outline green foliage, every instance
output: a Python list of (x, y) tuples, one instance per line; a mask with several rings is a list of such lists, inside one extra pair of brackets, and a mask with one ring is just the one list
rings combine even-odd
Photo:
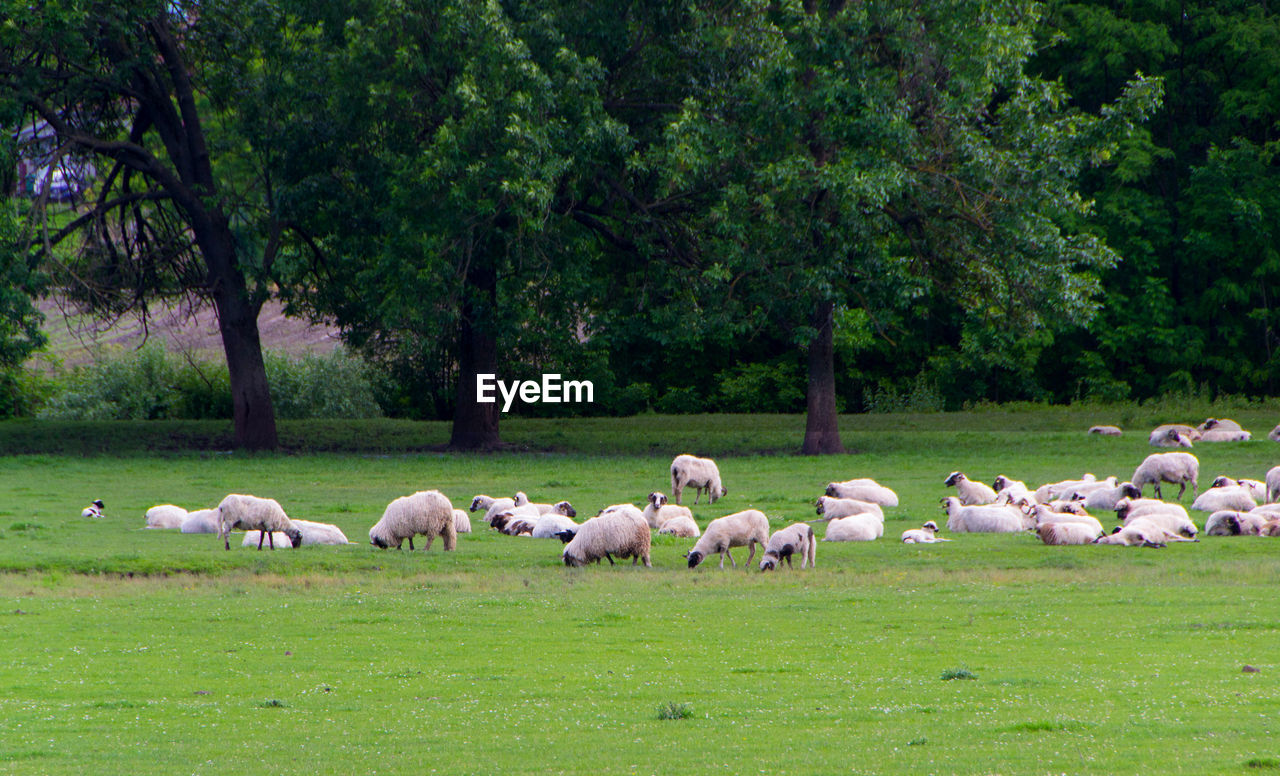
[(943, 671), (940, 678), (944, 681), (961, 680), (977, 680), (978, 676), (966, 668), (958, 668), (948, 669)]
[(267, 355), (267, 373), (271, 386), (273, 404), (278, 418), (285, 419), (332, 418), (358, 419), (379, 417), (382, 411), (375, 399), (368, 366), (359, 358), (340, 349), (323, 356), (311, 354), (295, 359), (280, 355)]
[(790, 359), (772, 363), (749, 363), (739, 365), (716, 375), (717, 391), (712, 409), (719, 412), (742, 413), (790, 413), (803, 411), (805, 400), (805, 379), (799, 366)]
[(679, 720), (686, 719), (692, 716), (693, 712), (691, 706), (686, 703), (678, 703), (674, 701), (668, 701), (658, 707), (657, 716), (658, 720)]

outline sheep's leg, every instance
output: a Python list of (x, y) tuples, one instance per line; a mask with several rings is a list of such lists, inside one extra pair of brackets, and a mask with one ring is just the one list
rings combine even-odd
[(230, 550), (229, 539), (229, 537), (224, 537), (224, 540), (225, 548), (228, 552)]
[(723, 570), (723, 564), (726, 554), (730, 561), (733, 568), (736, 568), (736, 562), (733, 558), (730, 550), (726, 550), (721, 554), (720, 567)]
[(409, 546), (411, 551), (415, 550), (413, 538), (411, 535), (408, 539)]
[(701, 494), (703, 490), (701, 486), (695, 486), (695, 505), (697, 505)]
[[(750, 548), (749, 556), (746, 562), (747, 562), (748, 566), (750, 565), (754, 557), (755, 549), (757, 542), (756, 540), (752, 540), (749, 544), (749, 550)], [(763, 543), (760, 544), (763, 546)]]
[(610, 553), (606, 552), (605, 556), (609, 561), (611, 565), (611, 566), (616, 565), (615, 562)]
[(434, 535), (427, 535), (427, 539), (426, 544), (424, 549), (428, 551), (430, 550), (434, 539)]
[(257, 550), (258, 548), (259, 552), (262, 548), (265, 537), (266, 539), (265, 532), (260, 531), (260, 537)]
[(1160, 484), (1158, 481), (1153, 485), (1154, 496), (1158, 499), (1162, 499)]
[(1179, 493), (1177, 497), (1180, 502), (1185, 492), (1186, 482), (1184, 481), (1179, 483), (1180, 487)]
[[(271, 551), (275, 549), (274, 544), (274, 532), (267, 532), (267, 537)], [(260, 543), (260, 549), (261, 547), (261, 541)]]

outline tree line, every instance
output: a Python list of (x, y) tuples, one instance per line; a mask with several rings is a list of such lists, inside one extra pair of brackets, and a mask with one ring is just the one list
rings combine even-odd
[[(294, 313), (336, 321), (349, 346), (397, 378), (407, 416), (454, 418), (453, 446), (479, 449), (500, 443), (498, 407), (476, 401), (474, 374), (494, 372), (507, 379), (560, 371), (639, 407), (806, 411), (806, 453), (841, 451), (836, 415), (890, 396), (926, 395), (942, 406), (980, 399), (1139, 398), (1205, 381), (1225, 391), (1263, 392), (1273, 378), (1269, 274), (1277, 263), (1270, 231), (1275, 220), (1275, 16), (1250, 4), (1106, 4), (999, 2), (507, 2), (101, 1), (74, 6), (5, 2), (10, 24), (0, 27), (0, 125), (49, 127), (60, 155), (95, 158), (95, 178), (68, 213), (39, 198), (11, 197), (0, 224), (12, 287), (31, 294), (56, 286), (104, 314), (125, 314), (152, 299), (209, 298), (219, 312), (232, 389), (237, 438), (244, 447), (274, 447), (274, 423), (255, 319), (264, 300), (279, 296)], [(34, 340), (20, 294), (0, 297), (0, 355), (9, 366)]]

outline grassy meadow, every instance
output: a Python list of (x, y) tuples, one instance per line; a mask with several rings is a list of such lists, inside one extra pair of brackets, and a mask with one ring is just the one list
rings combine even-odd
[[(1127, 477), (1147, 453), (1146, 431), (1157, 419), (1133, 409), (1123, 418), (1043, 410), (844, 418), (846, 456), (814, 458), (783, 454), (799, 445), (802, 417), (717, 416), (509, 422), (503, 433), (520, 451), (467, 457), (430, 451), (440, 430), (431, 424), (376, 423), (333, 433), (353, 451), (270, 455), (147, 450), (152, 434), (171, 440), (180, 428), (97, 426), (83, 438), (123, 439), (124, 454), (23, 453), (39, 424), (0, 427), (0, 639), (0, 774), (699, 773), (845, 774), (1279, 773), (1280, 540), (1211, 537), (1161, 550), (1109, 547), (1044, 547), (1032, 535), (959, 535), (949, 544), (910, 547), (895, 541), (902, 530), (940, 516), (941, 480), (955, 468), (989, 483), (999, 472), (1035, 483), (1092, 473)], [(666, 466), (676, 452), (716, 454), (729, 494), (717, 505), (693, 507), (700, 524), (727, 512), (760, 507), (777, 527), (813, 516), (812, 502), (828, 481), (869, 475), (898, 491), (878, 543), (820, 543), (817, 569), (763, 574), (745, 568), (685, 567), (690, 540), (655, 537), (652, 570), (626, 565), (568, 569), (559, 563), (560, 543), (475, 532), (461, 537), (457, 553), (377, 551), (367, 544), (367, 530), (392, 497), (437, 487), (464, 508), (475, 493), (572, 500), (582, 514), (668, 488)], [(273, 496), (294, 516), (336, 523), (355, 544), (279, 551), (223, 550), (215, 536), (142, 530), (144, 509), (158, 502), (210, 507), (232, 490)], [(1197, 446), (1203, 488), (1219, 473), (1259, 478), (1280, 459), (1280, 446), (1264, 439), (1280, 412), (1233, 413), (1262, 441)], [(1093, 422), (1143, 423), (1120, 439), (1087, 438), (1082, 431)], [(104, 499), (107, 517), (91, 522), (78, 516), (92, 498)]]

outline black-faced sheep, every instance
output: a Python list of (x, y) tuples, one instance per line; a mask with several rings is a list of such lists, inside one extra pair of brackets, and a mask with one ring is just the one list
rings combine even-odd
[[(1117, 501), (1123, 498), (1141, 498), (1141, 491), (1130, 482), (1124, 482), (1112, 488), (1098, 488), (1082, 497), (1083, 506), (1087, 509), (1113, 510)], [(1074, 491), (1067, 498), (1073, 498), (1081, 494)]]
[(314, 521), (294, 519), (291, 523), (302, 532), (301, 545), (345, 545), (350, 543), (345, 535), (338, 526)]
[(1240, 535), (1261, 536), (1269, 520), (1270, 516), (1237, 511), (1219, 511), (1213, 513), (1206, 521), (1204, 530), (1205, 534), (1212, 536), (1236, 536)]
[(82, 510), (81, 517), (88, 518), (100, 518), (104, 516), (104, 502), (100, 499), (95, 499), (90, 505)]
[(812, 527), (805, 523), (795, 523), (776, 532), (769, 538), (759, 566), (761, 572), (775, 570), (784, 558), (789, 568), (793, 568), (792, 555), (799, 554), (802, 559), (801, 569), (812, 566), (816, 567), (816, 543)]
[(676, 504), (681, 504), (683, 489), (688, 486), (696, 487), (695, 506), (704, 490), (708, 493), (710, 504), (727, 494), (727, 490), (723, 485), (718, 468), (713, 460), (682, 453), (674, 458), (670, 467), (672, 497)]
[(909, 529), (903, 532), (901, 536), (901, 542), (908, 544), (946, 542), (951, 540), (945, 538), (937, 537), (936, 534), (939, 529), (935, 521), (930, 520), (924, 523), (920, 529)]
[(1190, 453), (1174, 452), (1172, 453), (1158, 453), (1147, 456), (1135, 471), (1130, 481), (1141, 492), (1147, 484), (1153, 484), (1156, 498), (1161, 498), (1161, 483), (1180, 484), (1178, 497), (1180, 500), (1188, 483), (1193, 487), (1193, 498), (1198, 495), (1198, 478), (1199, 468), (1198, 459)]
[(229, 494), (220, 503), (216, 510), (219, 537), (223, 539), (225, 548), (230, 551), (229, 533), (234, 530), (257, 530), (262, 532), (257, 548), (262, 549), (262, 538), (266, 538), (274, 550), (274, 532), (281, 532), (287, 534), (294, 549), (301, 545), (302, 532), (294, 526), (278, 502), (272, 499), (240, 494)]
[(1143, 500), (1134, 503), (1127, 499), (1121, 499), (1116, 506), (1117, 517), (1126, 525), (1138, 520), (1148, 520), (1160, 526), (1171, 534), (1195, 537), (1198, 531), (1193, 521), (1191, 521), (1185, 509), (1181, 505)]
[(404, 540), (408, 539), (410, 550), (414, 550), (414, 536), (426, 535), (425, 549), (429, 551), (436, 536), (443, 537), (444, 551), (456, 550), (457, 535), (452, 506), (448, 498), (437, 490), (428, 490), (397, 498), (388, 504), (380, 520), (371, 527), (369, 532), (370, 542), (373, 546), (383, 549), (392, 548), (400, 549)]
[(955, 487), (962, 505), (967, 506), (991, 504), (995, 502), (997, 496), (996, 491), (983, 483), (970, 480), (963, 472), (953, 471), (944, 481), (944, 486)]
[(614, 556), (621, 558), (632, 557), (634, 566), (642, 560), (645, 567), (651, 567), (650, 555), (651, 539), (650, 529), (642, 514), (633, 505), (629, 508), (607, 509), (598, 516), (587, 520), (579, 526), (576, 533), (564, 547), (562, 559), (566, 566), (579, 567), (606, 559), (614, 566)]
[(763, 548), (768, 542), (770, 533), (767, 517), (760, 510), (743, 510), (711, 521), (695, 545), (686, 556), (689, 568), (696, 568), (709, 554), (716, 553), (721, 555), (719, 567), (723, 569), (724, 557), (728, 556), (732, 566), (736, 569), (736, 562), (733, 558), (730, 551), (732, 547), (749, 546), (748, 565), (753, 560), (757, 543)]
[[(1169, 428), (1160, 433), (1153, 432), (1149, 439), (1149, 444), (1154, 447), (1169, 448), (1185, 448), (1189, 449), (1193, 447), (1193, 440), (1190, 436), (1175, 428)], [(1196, 439), (1200, 438), (1200, 434), (1196, 434)]]

